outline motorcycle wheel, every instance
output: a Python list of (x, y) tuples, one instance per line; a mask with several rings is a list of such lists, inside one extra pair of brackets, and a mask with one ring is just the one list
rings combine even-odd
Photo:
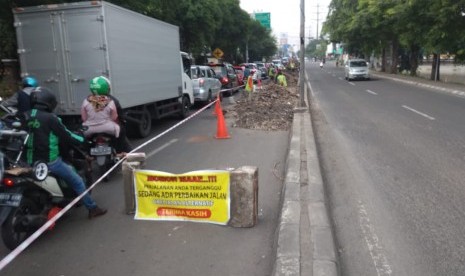
[[(99, 177), (100, 177), (106, 173), (115, 163), (114, 161), (113, 161), (115, 157), (113, 156), (107, 156), (105, 157), (105, 161), (102, 165), (98, 165), (98, 169)], [(104, 182), (108, 182), (112, 173), (109, 173), (103, 180)]]
[[(105, 165), (98, 166), (99, 176), (100, 177), (106, 173), (107, 172), (109, 168), (107, 164), (103, 164)], [(109, 180), (110, 173), (109, 175), (108, 173), (108, 175), (104, 177), (103, 181), (106, 182), (110, 181)]]
[(27, 198), (23, 198), (19, 206), (14, 209), (10, 214), (2, 226), (2, 239), (5, 245), (8, 249), (12, 250), (14, 249), (31, 235), (34, 231), (33, 229), (29, 229), (23, 226), (22, 222), (25, 216), (29, 214), (38, 214), (38, 208), (36, 204), (31, 200)]

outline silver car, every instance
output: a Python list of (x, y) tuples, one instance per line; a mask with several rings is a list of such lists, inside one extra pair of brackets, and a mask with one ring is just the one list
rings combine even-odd
[(220, 94), (220, 97), (222, 97), (221, 93), (220, 93), (221, 87), (221, 83), (214, 72), (211, 67), (207, 66), (197, 65), (191, 65), (191, 76), (193, 87), (193, 92), (196, 103), (198, 101), (204, 104), (207, 104), (211, 102)]
[(368, 64), (365, 60), (361, 59), (349, 59), (346, 64), (345, 67), (345, 79), (351, 81), (349, 80), (356, 79), (364, 79), (369, 80), (370, 78)]

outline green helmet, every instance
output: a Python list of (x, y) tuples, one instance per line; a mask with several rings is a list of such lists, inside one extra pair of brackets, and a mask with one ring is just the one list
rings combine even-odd
[(101, 76), (93, 78), (90, 82), (90, 90), (93, 94), (100, 95), (106, 95), (110, 94), (110, 90), (111, 84), (107, 77)]

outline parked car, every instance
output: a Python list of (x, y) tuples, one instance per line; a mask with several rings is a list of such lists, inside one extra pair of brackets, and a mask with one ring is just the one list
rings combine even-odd
[(221, 82), (217, 77), (214, 71), (209, 66), (193, 65), (191, 67), (191, 76), (193, 87), (193, 94), (196, 103), (198, 101), (204, 104), (207, 104), (213, 101), (218, 95), (220, 93), (220, 99), (222, 96), (220, 92), (221, 86)]
[[(258, 73), (256, 72), (262, 72), (260, 71), (259, 71), (257, 65), (254, 63), (244, 63), (239, 65), (242, 66), (245, 68), (244, 75), (244, 79), (248, 79), (247, 78), (250, 72), (253, 72), (253, 79), (254, 83), (257, 83), (258, 75)], [(243, 80), (245, 81), (247, 80)]]
[(258, 69), (259, 71), (260, 69), (261, 75), (261, 79), (266, 79), (268, 75), (267, 69), (265, 65), (265, 63), (261, 62), (254, 62), (256, 65)]
[(236, 73), (237, 79), (237, 85), (240, 86), (244, 85), (244, 69), (240, 66), (233, 66), (234, 69)]
[(345, 79), (351, 81), (349, 80), (356, 79), (364, 79), (369, 80), (370, 78), (368, 64), (365, 60), (361, 59), (350, 59), (346, 62), (345, 69)]
[(208, 64), (213, 70), (220, 81), (222, 85), (223, 95), (228, 96), (232, 95), (234, 91), (238, 89), (236, 85), (237, 81), (237, 77), (233, 67), (230, 63), (220, 63), (218, 64)]
[(277, 69), (280, 70), (285, 70), (285, 66), (280, 62), (282, 61), (278, 59), (276, 60), (272, 60), (272, 62)]

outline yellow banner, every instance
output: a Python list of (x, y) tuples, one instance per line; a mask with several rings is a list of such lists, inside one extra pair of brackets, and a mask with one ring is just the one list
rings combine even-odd
[(134, 176), (136, 199), (136, 208), (135, 219), (148, 220), (178, 220), (206, 222), (226, 225), (230, 217), (230, 172), (221, 170), (209, 170), (195, 171), (177, 175), (165, 172), (145, 170), (135, 170)]

